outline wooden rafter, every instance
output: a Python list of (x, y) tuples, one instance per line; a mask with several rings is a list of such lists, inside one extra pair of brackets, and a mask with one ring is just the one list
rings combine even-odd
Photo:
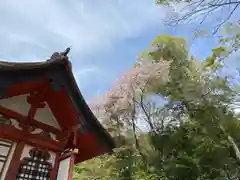
[(22, 131), (12, 126), (6, 125), (1, 125), (0, 128), (0, 138), (12, 140), (16, 142), (20, 142), (22, 141), (35, 147), (44, 148), (51, 150), (54, 152), (60, 152), (64, 150), (64, 148), (61, 142), (58, 142), (53, 140), (43, 139), (37, 135), (29, 133), (29, 132)]
[(56, 128), (40, 122), (35, 120), (29, 122), (28, 120), (28, 117), (20, 114), (16, 112), (2, 106), (0, 106), (0, 113), (1, 113), (6, 116), (12, 118), (13, 118), (19, 121), (21, 125), (22, 124), (27, 124), (29, 123), (29, 125), (34, 126), (32, 127), (43, 129), (49, 132), (53, 133), (57, 135), (61, 133), (61, 131), (60, 130)]

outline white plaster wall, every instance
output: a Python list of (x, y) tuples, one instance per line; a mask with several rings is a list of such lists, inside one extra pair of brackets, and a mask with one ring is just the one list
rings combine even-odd
[(43, 123), (56, 128), (60, 130), (61, 130), (61, 128), (59, 124), (51, 110), (47, 103), (45, 103), (45, 107), (43, 108), (39, 108), (36, 113), (35, 116), (35, 120), (36, 120)]
[(21, 159), (20, 157), (21, 161), (24, 157), (30, 157), (29, 152), (33, 147), (34, 146), (26, 145), (25, 145), (21, 155)]
[(12, 147), (10, 151), (9, 156), (6, 162), (5, 167), (3, 171), (2, 177), (0, 177), (0, 180), (4, 180), (5, 177), (7, 172), (12, 159), (16, 146), (16, 143), (13, 143)]
[(69, 169), (70, 165), (70, 158), (70, 157), (63, 160), (60, 162), (58, 171), (57, 180), (67, 180), (68, 178)]
[[(25, 95), (21, 95), (8, 98), (0, 100), (0, 105), (4, 107), (14, 111), (25, 116), (27, 116), (30, 108), (31, 106), (27, 101), (27, 97), (31, 94), (23, 94)], [(61, 130), (61, 128), (58, 122), (52, 112), (47, 103), (45, 103), (45, 106), (46, 107), (37, 109), (37, 110), (36, 114), (34, 118), (38, 121), (56, 128), (60, 130)], [(13, 119), (14, 125), (16, 125), (15, 121)]]
[(33, 134), (38, 134), (42, 132), (43, 130), (39, 128), (36, 128), (35, 130), (30, 133)]
[[(10, 147), (0, 146), (0, 155), (7, 156), (8, 152), (10, 149)], [(0, 142), (1, 142), (1, 141), (0, 140)]]
[(10, 109), (19, 113), (23, 115), (28, 115), (28, 112), (30, 108), (30, 106), (26, 99), (29, 94), (24, 94), (26, 95), (21, 95), (8, 98), (4, 99), (1, 99), (0, 101), (0, 105), (6, 108)]
[[(33, 134), (38, 134), (42, 132), (43, 130), (44, 129), (36, 128), (35, 130), (30, 133)], [(57, 141), (59, 141), (56, 136), (55, 134), (51, 133), (49, 133), (52, 140)]]
[[(34, 149), (34, 147), (29, 145), (25, 145), (21, 156), (21, 160), (25, 157), (30, 157), (29, 152), (33, 147)], [(50, 155), (50, 159), (47, 161), (53, 164), (51, 165), (54, 166), (56, 155), (56, 153), (49, 151)]]
[[(0, 170), (2, 170), (3, 166), (4, 163), (2, 162), (0, 162)], [(1, 180), (1, 176), (0, 178)]]
[(21, 130), (22, 130), (22, 127), (20, 127), (20, 123), (15, 119), (14, 118), (10, 118), (10, 120), (13, 126), (18, 129)]

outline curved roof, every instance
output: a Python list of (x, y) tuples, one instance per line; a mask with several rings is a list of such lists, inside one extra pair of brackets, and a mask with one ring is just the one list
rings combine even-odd
[[(96, 154), (93, 154), (88, 157), (83, 158), (79, 157), (78, 162), (82, 161), (101, 154), (106, 153), (112, 152), (113, 148), (115, 148), (115, 144), (113, 139), (96, 118), (90, 109), (83, 97), (78, 87), (72, 72), (71, 64), (67, 56), (60, 53), (56, 53), (49, 60), (42, 62), (23, 63), (9, 62), (0, 61), (0, 99), (4, 98), (5, 94), (6, 88), (13, 84), (30, 81), (34, 81), (39, 80), (44, 77), (50, 80), (53, 88), (65, 87), (67, 93), (78, 112), (80, 117), (79, 122), (80, 124), (84, 124), (84, 128), (90, 130), (94, 133), (95, 136), (100, 143), (103, 148), (103, 151)], [(84, 134), (83, 130), (79, 130), (79, 134)]]

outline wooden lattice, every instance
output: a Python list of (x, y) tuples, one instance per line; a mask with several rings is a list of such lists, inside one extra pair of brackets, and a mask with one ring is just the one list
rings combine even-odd
[(52, 168), (52, 164), (48, 162), (50, 155), (48, 152), (44, 152), (34, 148), (35, 149), (31, 149), (29, 153), (31, 157), (27, 157), (23, 159), (21, 165), (19, 169), (19, 173), (16, 179), (19, 180), (48, 180), (50, 179), (50, 175)]

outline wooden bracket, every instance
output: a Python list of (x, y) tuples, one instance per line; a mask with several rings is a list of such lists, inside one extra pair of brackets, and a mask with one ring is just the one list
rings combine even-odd
[(67, 147), (65, 146), (70, 142), (68, 141), (72, 138), (70, 137), (73, 137), (73, 142), (71, 142), (72, 146), (75, 147), (77, 146), (77, 132), (81, 126), (82, 125), (78, 124), (76, 125), (71, 127), (63, 131), (63, 133), (59, 134), (58, 137), (59, 141), (62, 143), (63, 147)]

